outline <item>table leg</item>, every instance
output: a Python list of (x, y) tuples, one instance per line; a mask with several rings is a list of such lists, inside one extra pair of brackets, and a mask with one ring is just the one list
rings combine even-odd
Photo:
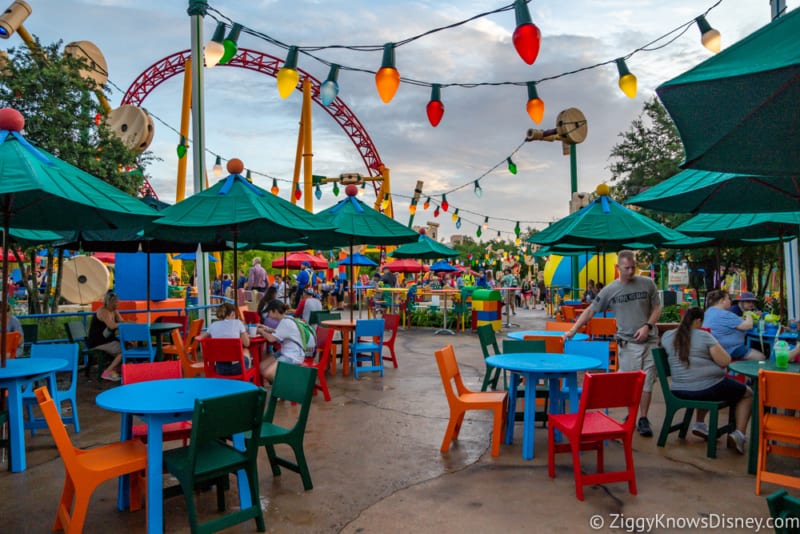
[[(129, 475), (125, 475), (118, 478), (118, 497), (117, 506), (119, 511), (126, 511), (129, 507), (130, 498), (129, 491), (130, 487), (129, 482)], [(132, 437), (132, 425), (133, 415), (124, 412), (121, 416), (120, 441), (126, 441)]]
[(348, 376), (349, 372), (350, 337), (350, 331), (347, 329), (342, 329), (342, 370), (343, 376)]
[(24, 433), (24, 422), (22, 402), (22, 391), (25, 380), (15, 380), (8, 389), (9, 435), (9, 454), (12, 472), (20, 472), (26, 470), (26, 457)]
[(166, 422), (157, 417), (145, 417), (148, 427), (147, 460), (147, 495), (146, 499), (147, 517), (147, 534), (163, 533), (163, 482), (162, 478), (163, 466), (163, 439), (162, 424)]
[(447, 293), (444, 293), (442, 312), (443, 310), (443, 327), (435, 331), (433, 335), (437, 335), (441, 333), (446, 333), (451, 335), (455, 335), (455, 333), (447, 327)]
[(538, 381), (537, 375), (533, 373), (526, 373), (524, 413), (523, 432), (522, 455), (524, 459), (529, 460), (534, 458), (534, 442), (535, 420), (536, 396), (536, 385)]
[[(242, 469), (237, 472), (237, 482), (240, 499), (240, 509), (243, 510), (250, 507), (252, 502), (252, 497), (250, 491), (250, 487), (248, 483), (248, 475), (246, 470)], [(244, 435), (240, 433), (233, 436), (233, 445), (239, 450), (244, 451), (246, 446)]]
[(513, 440), (516, 412), (516, 392), (519, 385), (519, 376), (517, 373), (511, 372), (510, 385), (508, 392), (509, 396), (508, 411), (508, 415), (506, 429), (505, 444), (512, 444)]

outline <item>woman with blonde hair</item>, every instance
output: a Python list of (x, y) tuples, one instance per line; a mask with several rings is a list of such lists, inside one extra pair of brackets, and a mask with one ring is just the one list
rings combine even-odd
[[(252, 367), (252, 362), (249, 350), (250, 340), (245, 325), (238, 319), (236, 307), (233, 304), (225, 302), (218, 306), (215, 313), (217, 320), (212, 322), (206, 331), (200, 334), (200, 338), (222, 338), (227, 339), (234, 338), (239, 338), (242, 343), (244, 354), (245, 364), (247, 368)], [(217, 372), (221, 375), (236, 375), (242, 372), (239, 363), (223, 362), (217, 363)]]

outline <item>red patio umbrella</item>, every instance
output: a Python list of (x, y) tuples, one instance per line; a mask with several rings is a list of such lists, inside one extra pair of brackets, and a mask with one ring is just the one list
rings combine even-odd
[(274, 259), (271, 264), (271, 268), (281, 269), (285, 268), (292, 269), (302, 269), (302, 262), (308, 262), (313, 269), (328, 269), (328, 262), (323, 259), (306, 252), (301, 251), (291, 253), (286, 256), (284, 261), (283, 257)]
[(423, 271), (423, 265), (415, 260), (407, 259), (403, 259), (401, 260), (396, 260), (384, 265), (392, 272), (399, 273), (418, 273)]
[[(7, 261), (11, 263), (17, 261), (17, 259), (12, 250), (6, 253), (7, 257)], [(27, 261), (24, 255), (21, 251), (20, 254), (20, 260), (23, 261)], [(4, 252), (1, 246), (0, 249), (0, 258), (2, 258), (3, 252)]]
[(93, 254), (95, 258), (104, 263), (113, 264), (115, 263), (115, 252), (97, 252)]

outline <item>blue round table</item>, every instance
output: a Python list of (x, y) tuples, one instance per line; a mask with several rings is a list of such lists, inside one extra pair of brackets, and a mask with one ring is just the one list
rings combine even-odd
[[(486, 363), (491, 366), (511, 371), (511, 383), (508, 390), (515, 393), (519, 385), (519, 379), (521, 375), (525, 377), (525, 398), (523, 430), (522, 457), (531, 460), (534, 456), (535, 404), (527, 399), (535, 399), (536, 385), (541, 378), (549, 381), (551, 413), (555, 413), (561, 403), (551, 401), (561, 396), (559, 379), (565, 379), (569, 392), (569, 408), (572, 413), (577, 412), (578, 404), (577, 372), (600, 367), (602, 363), (597, 359), (585, 356), (566, 354), (536, 353), (509, 353), (492, 356), (486, 359)], [(516, 399), (510, 398), (505, 443), (509, 444), (513, 442), (514, 425), (516, 408)]]
[[(565, 333), (560, 331), (536, 330), (530, 330), (524, 331), (511, 332), (507, 334), (508, 339), (520, 340), (524, 340), (524, 336), (561, 336)], [(589, 335), (582, 333), (576, 333), (571, 339), (575, 341), (585, 341), (589, 339)]]
[[(148, 424), (147, 459), (147, 532), (163, 532), (163, 489), (162, 476), (163, 460), (162, 425), (175, 421), (190, 420), (193, 414), (195, 400), (248, 391), (257, 388), (254, 384), (238, 380), (210, 378), (182, 378), (147, 381), (124, 385), (103, 392), (96, 397), (96, 403), (100, 408), (122, 413), (121, 441), (130, 439), (132, 434), (132, 421), (134, 414)], [(250, 505), (250, 493), (246, 476), (240, 473), (238, 487), (242, 509)], [(127, 508), (129, 497), (127, 493), (128, 485), (124, 477), (120, 477), (118, 485), (118, 507), (121, 511)], [(238, 447), (244, 447), (244, 436), (236, 435), (233, 443)]]

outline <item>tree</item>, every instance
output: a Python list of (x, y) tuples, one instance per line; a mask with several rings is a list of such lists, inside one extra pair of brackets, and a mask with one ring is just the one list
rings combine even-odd
[[(127, 148), (105, 125), (104, 121), (94, 119), (106, 114), (94, 94), (94, 83), (80, 77), (80, 70), (88, 68), (85, 60), (63, 55), (60, 51), (60, 42), (43, 47), (37, 38), (34, 50), (23, 47), (10, 49), (8, 61), (0, 73), (0, 107), (11, 107), (20, 111), (25, 118), (24, 136), (30, 141), (48, 152), (134, 196), (142, 186), (142, 173), (127, 173), (130, 168), (142, 168), (153, 157), (149, 153), (139, 154)], [(52, 262), (48, 262), (47, 287), (42, 303), (33, 297), (38, 294), (36, 274), (21, 264), (23, 280), (28, 281), (29, 309), (36, 313), (45, 313), (51, 310), (48, 296), (52, 274)], [(56, 284), (56, 296), (53, 300), (53, 311), (57, 310), (59, 284)], [(28, 249), (28, 254), (35, 257), (35, 249)]]

